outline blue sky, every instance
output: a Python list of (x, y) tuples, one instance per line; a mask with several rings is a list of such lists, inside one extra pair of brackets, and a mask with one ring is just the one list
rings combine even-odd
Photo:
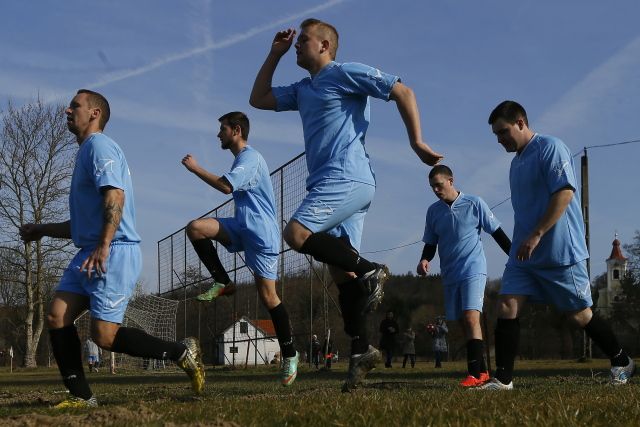
[[(509, 197), (508, 170), (512, 156), (499, 147), (486, 122), (490, 110), (503, 99), (515, 99), (527, 108), (532, 130), (561, 137), (575, 154), (588, 146), (640, 139), (640, 79), (640, 2), (627, 0), (613, 2), (589, 1), (408, 1), (380, 2), (360, 0), (308, 1), (126, 1), (93, 2), (61, 1), (4, 2), (0, 30), (0, 105), (4, 107), (9, 99), (18, 104), (40, 98), (66, 104), (80, 86), (103, 92), (112, 105), (112, 117), (106, 132), (124, 148), (134, 179), (139, 227), (145, 261), (144, 279), (150, 289), (156, 288), (156, 242), (227, 199), (185, 170), (179, 160), (189, 152), (211, 171), (222, 173), (231, 165), (232, 155), (219, 149), (216, 118), (232, 109), (246, 111), (253, 123), (249, 142), (262, 153), (272, 170), (304, 150), (298, 113), (260, 112), (247, 105), (252, 83), (277, 30), (297, 26), (302, 19), (312, 16), (333, 23), (341, 34), (337, 61), (366, 63), (398, 76), (417, 93), (425, 140), (446, 156), (444, 163), (453, 168), (459, 190), (483, 197), (491, 207)], [(395, 104), (373, 99), (367, 146), (378, 181), (377, 195), (366, 220), (362, 251), (375, 251), (420, 241), (427, 207), (436, 200), (426, 184), (427, 169), (411, 151)], [(589, 150), (592, 275), (603, 273), (615, 231), (623, 243), (630, 243), (638, 227), (639, 143)], [(414, 270), (423, 245), (417, 243), (406, 248), (368, 255), (374, 260), (388, 263), (395, 274)], [(281, 62), (273, 84), (287, 84), (306, 76), (290, 52)], [(490, 277), (500, 277), (506, 258), (488, 235), (485, 242)], [(493, 210), (510, 236), (513, 224), (509, 201)]]

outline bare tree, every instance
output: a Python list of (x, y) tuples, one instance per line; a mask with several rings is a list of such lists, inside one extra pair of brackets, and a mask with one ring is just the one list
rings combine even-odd
[(61, 274), (63, 266), (69, 258), (70, 242), (66, 240), (44, 239), (37, 242), (23, 244), (18, 241), (18, 229), (21, 224), (63, 221), (68, 218), (68, 194), (76, 145), (66, 126), (63, 106), (46, 104), (39, 100), (17, 107), (10, 102), (2, 116), (2, 128), (0, 132), (0, 241), (4, 242), (2, 263), (8, 267), (12, 277), (6, 278), (19, 284), (23, 288), (22, 306), (24, 335), (24, 356), (23, 363), (25, 367), (35, 367), (37, 348), (44, 325), (44, 307), (53, 286)]

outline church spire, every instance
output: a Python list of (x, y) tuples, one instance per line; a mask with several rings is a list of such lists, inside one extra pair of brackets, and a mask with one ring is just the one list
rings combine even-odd
[(616, 231), (614, 240), (612, 243), (612, 250), (610, 255), (607, 261), (610, 260), (626, 261), (628, 259), (627, 258), (623, 256), (620, 246), (621, 246), (621, 244), (617, 237), (618, 237), (618, 235)]

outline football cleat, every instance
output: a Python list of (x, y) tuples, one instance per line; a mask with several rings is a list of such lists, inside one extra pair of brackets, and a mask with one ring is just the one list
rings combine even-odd
[(364, 314), (375, 310), (383, 299), (384, 293), (383, 287), (390, 274), (388, 267), (386, 265), (374, 264), (377, 267), (372, 271), (364, 275), (361, 279), (368, 297), (362, 312)]
[(97, 400), (94, 396), (88, 399), (84, 399), (75, 396), (71, 396), (53, 407), (55, 409), (65, 409), (70, 408), (74, 409), (91, 408), (99, 406)]
[(508, 384), (504, 384), (497, 379), (493, 378), (486, 382), (482, 385), (469, 388), (475, 390), (513, 390), (513, 381)]
[(180, 360), (178, 360), (177, 365), (185, 371), (190, 378), (193, 391), (197, 394), (202, 394), (205, 382), (205, 374), (204, 367), (202, 363), (202, 353), (197, 339), (192, 337), (187, 337), (182, 342), (186, 347), (185, 353)]
[(368, 350), (364, 353), (356, 355), (352, 355), (349, 360), (348, 376), (342, 388), (342, 392), (350, 392), (357, 388), (361, 384), (368, 372), (374, 369), (377, 363), (382, 361), (381, 352), (369, 344)]
[(291, 386), (295, 380), (297, 376), (297, 368), (299, 360), (299, 354), (296, 350), (295, 356), (283, 358), (281, 364), (281, 384), (286, 387)]
[(484, 384), (490, 380), (490, 375), (486, 372), (482, 372), (478, 378), (472, 375), (468, 375), (465, 379), (460, 382), (460, 386), (465, 387), (475, 387), (480, 386)]
[(226, 285), (216, 282), (214, 282), (210, 289), (196, 297), (198, 301), (210, 302), (220, 296), (224, 295), (228, 296), (232, 295), (235, 291), (235, 286), (232, 281)]
[(635, 363), (631, 358), (628, 358), (629, 362), (627, 366), (619, 367), (611, 367), (611, 377), (610, 384), (615, 385), (620, 385), (627, 384), (631, 378), (635, 373), (636, 368)]

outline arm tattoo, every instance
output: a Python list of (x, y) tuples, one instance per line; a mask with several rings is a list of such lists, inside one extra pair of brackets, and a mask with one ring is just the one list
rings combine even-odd
[(122, 211), (123, 207), (116, 202), (109, 201), (105, 203), (104, 210), (104, 217), (103, 217), (105, 225), (110, 224), (116, 229), (117, 229), (120, 223), (122, 215)]

